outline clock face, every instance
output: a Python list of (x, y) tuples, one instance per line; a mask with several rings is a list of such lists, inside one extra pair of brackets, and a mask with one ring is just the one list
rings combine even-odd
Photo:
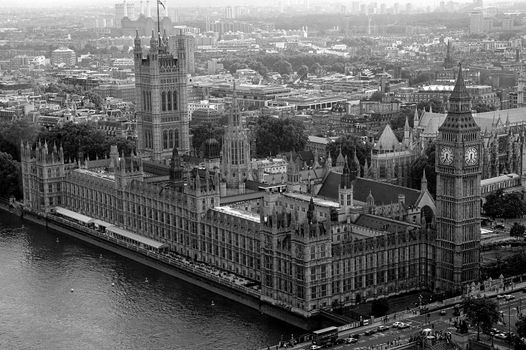
[(466, 165), (476, 165), (478, 162), (478, 151), (476, 147), (470, 147), (466, 149), (465, 154), (465, 161)]
[(443, 147), (440, 152), (440, 162), (443, 164), (448, 165), (452, 164), (453, 160), (453, 152), (451, 148), (449, 147)]

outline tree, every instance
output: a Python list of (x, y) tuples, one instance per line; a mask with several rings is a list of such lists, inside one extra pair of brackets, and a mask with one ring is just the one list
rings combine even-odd
[(352, 135), (347, 135), (341, 137), (328, 145), (328, 150), (334, 162), (337, 158), (341, 148), (341, 151), (344, 156), (348, 156), (349, 160), (352, 160), (354, 150), (356, 150), (357, 157), (360, 163), (360, 164), (364, 165), (366, 159), (369, 165), (371, 162), (370, 156), (371, 148), (371, 144), (365, 142), (360, 138), (356, 136)]
[(522, 338), (526, 337), (526, 316), (521, 316), (516, 323), (516, 331), (518, 336)]
[(274, 67), (273, 65), (275, 71), (276, 71), (282, 75), (289, 75), (293, 72), (292, 65), (287, 61), (282, 59), (282, 60), (279, 61), (275, 63)]
[(506, 193), (501, 189), (497, 190), (497, 191), (486, 196), (486, 201), (483, 206), (483, 209), (486, 214), (487, 215), (493, 218), (516, 218), (520, 217), (526, 213), (526, 206), (518, 193)]
[(496, 110), (495, 106), (486, 104), (481, 102), (479, 102), (473, 104), (473, 110), (474, 110), (478, 113), (480, 113), (492, 111)]
[(419, 102), (417, 105), (417, 109), (420, 110), (424, 110), (429, 111), (430, 107), (434, 113), (443, 113), (445, 109), (444, 110), (444, 105), (442, 101), (437, 99), (429, 99), (431, 100)]
[(498, 306), (496, 302), (490, 299), (482, 298), (478, 299), (472, 298), (467, 298), (463, 303), (463, 308), (467, 318), (471, 324), (477, 327), (477, 340), (480, 340), (480, 330), (487, 332), (491, 329), (494, 324), (498, 321), (500, 316), (498, 310)]
[(433, 73), (429, 72), (424, 72), (419, 74), (409, 83), (412, 85), (417, 85), (431, 81), (435, 78), (434, 77)]
[(321, 76), (322, 68), (320, 64), (316, 62), (310, 67), (309, 71), (310, 71), (319, 76), (320, 74)]
[(104, 100), (103, 99), (99, 94), (89, 91), (85, 93), (85, 97), (89, 99), (95, 106), (95, 107), (99, 109), (102, 108)]
[(301, 80), (305, 79), (307, 77), (309, 70), (308, 66), (304, 65), (303, 65), (298, 69), (297, 73)]
[(307, 138), (304, 132), (304, 124), (300, 121), (289, 118), (285, 119), (280, 119), (268, 116), (261, 116), (257, 121), (254, 134), (256, 139), (256, 148), (257, 156), (261, 157), (265, 157), (283, 152), (287, 152), (295, 150), (303, 150), (307, 140)]
[(85, 157), (91, 159), (102, 158), (106, 157), (110, 149), (110, 145), (115, 144), (119, 147), (119, 151), (127, 155), (136, 147), (133, 142), (120, 137), (108, 136), (91, 124), (76, 124), (69, 122), (57, 128), (42, 131), (38, 136), (40, 140), (45, 141), (50, 144), (62, 145), (65, 159), (78, 159), (80, 153)]
[(32, 123), (25, 119), (6, 122), (0, 124), (0, 150), (11, 155), (14, 160), (20, 161), (20, 146), (21, 142), (28, 142), (33, 143), (37, 136), (38, 132), (38, 128)]
[(370, 100), (373, 101), (382, 101), (385, 95), (386, 94), (380, 91), (376, 91), (371, 95)]
[(411, 164), (410, 172), (411, 178), (411, 187), (417, 189), (421, 189), (421, 182), (424, 170), (425, 168), (426, 177), (427, 181), (427, 187), (432, 196), (435, 196), (436, 192), (436, 183), (435, 160), (435, 154), (436, 148), (434, 144), (431, 144), (426, 150), (423, 155), (414, 160)]
[(510, 230), (510, 236), (519, 237), (523, 237), (524, 234), (526, 230), (526, 227), (523, 225), (518, 223), (514, 223)]
[(215, 138), (221, 146), (224, 133), (224, 128), (210, 123), (206, 123), (208, 124), (203, 124), (191, 129), (192, 137), (192, 145), (195, 150), (199, 150), (205, 141), (211, 138)]
[(0, 152), (0, 197), (7, 198), (13, 196), (16, 198), (21, 198), (22, 196), (21, 176), (20, 167), (19, 163), (15, 161), (11, 155), (4, 152)]

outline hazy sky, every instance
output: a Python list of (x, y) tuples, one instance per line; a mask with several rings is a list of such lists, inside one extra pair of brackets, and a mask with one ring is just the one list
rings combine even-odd
[[(22, 7), (27, 8), (50, 7), (60, 7), (64, 6), (71, 7), (79, 7), (96, 6), (113, 7), (118, 2), (122, 2), (122, 0), (29, 0), (25, 1), (19, 0), (0, 0), (0, 7)], [(257, 6), (263, 6), (270, 3), (277, 3), (277, 0), (164, 0), (168, 7), (191, 6), (212, 6), (217, 7), (221, 6), (245, 4), (249, 4)], [(440, 0), (373, 0), (379, 3), (383, 3), (390, 4), (396, 1), (403, 3), (409, 2), (419, 6), (427, 2), (431, 5), (438, 2)], [(353, 0), (334, 0), (330, 2), (351, 3)], [(316, 3), (321, 3), (324, 1), (318, 0), (310, 0), (311, 4)], [(506, 0), (487, 0), (486, 3), (490, 2), (493, 3)], [(469, 2), (473, 0), (456, 0), (459, 2)], [(365, 3), (369, 0), (358, 0)], [(150, 3), (155, 3), (154, 0), (150, 0)], [(288, 0), (281, 0), (286, 3)], [(139, 0), (134, 0), (137, 4)], [(515, 2), (522, 2), (519, 0)]]

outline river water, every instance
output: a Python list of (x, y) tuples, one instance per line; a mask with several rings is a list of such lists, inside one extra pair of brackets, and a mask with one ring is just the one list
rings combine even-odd
[(52, 350), (71, 349), (95, 350), (104, 349), (183, 349), (187, 350), (220, 349), (260, 349), (277, 343), (282, 336), (286, 339), (299, 330), (284, 323), (263, 315), (259, 312), (117, 255), (68, 237), (48, 232), (43, 228), (0, 211), (0, 349), (48, 349)]

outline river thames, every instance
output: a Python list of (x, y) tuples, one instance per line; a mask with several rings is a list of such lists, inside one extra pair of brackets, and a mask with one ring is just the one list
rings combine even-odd
[(0, 349), (57, 349), (183, 349), (187, 350), (218, 349), (259, 349), (276, 344), (282, 336), (287, 339), (298, 330), (284, 323), (261, 314), (256, 311), (117, 255), (68, 237), (48, 232), (43, 228), (32, 224), (0, 211)]

